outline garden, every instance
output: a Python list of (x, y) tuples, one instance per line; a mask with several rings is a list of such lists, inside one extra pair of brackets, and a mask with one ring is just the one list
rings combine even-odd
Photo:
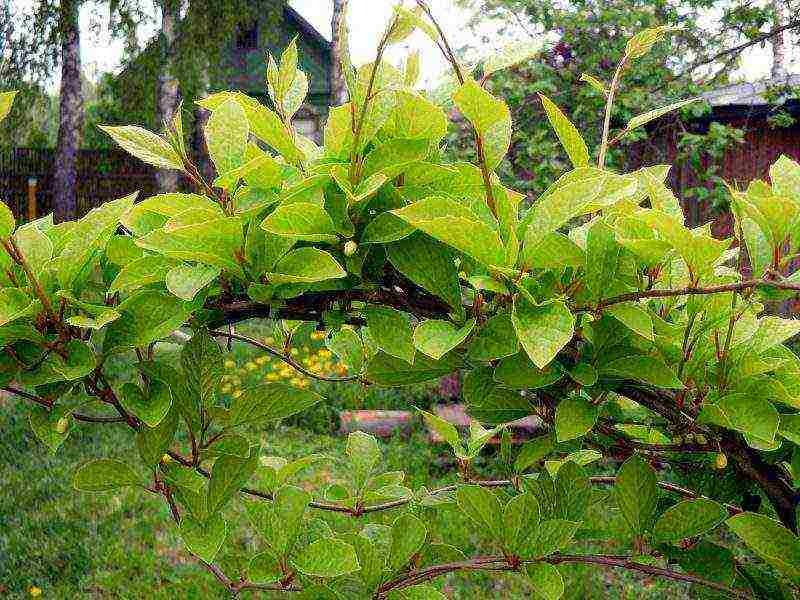
[[(588, 141), (552, 93), (535, 95), (564, 168), (534, 200), (500, 175), (515, 132), (512, 107), (497, 92), (492, 82), (543, 53), (542, 39), (514, 44), (474, 65), (465, 64), (427, 2), (394, 7), (371, 63), (353, 65), (346, 19), (339, 21), (337, 48), (348, 100), (329, 109), (320, 143), (298, 131), (294, 122), (311, 88), (296, 40), (266, 62), (266, 102), (240, 91), (215, 91), (197, 102), (210, 115), (201, 129), (212, 167), (210, 176), (190, 150), (181, 109), (154, 131), (135, 124), (100, 126), (104, 135), (139, 161), (180, 176), (192, 189), (113, 199), (70, 221), (47, 216), (28, 221), (0, 204), (0, 594), (14, 598), (296, 598), (306, 600), (442, 600), (452, 598), (692, 598), (791, 599), (799, 593), (800, 358), (793, 348), (800, 322), (781, 309), (800, 293), (800, 162), (781, 154), (763, 179), (725, 185), (731, 224), (729, 236), (690, 221), (668, 180), (669, 164), (617, 169), (626, 139), (645, 135), (654, 122), (703, 101), (691, 95), (619, 120), (615, 111), (629, 80), (677, 30), (669, 24), (643, 28), (628, 36), (607, 80), (589, 73), (580, 78), (603, 102), (595, 116), (600, 139)], [(417, 33), (441, 52), (451, 71), (444, 103), (418, 90), (419, 54), (394, 65), (386, 53)], [(361, 411), (405, 411), (399, 426), (376, 432)], [(0, 119), (18, 101), (14, 92), (0, 93)], [(462, 132), (457, 151), (448, 151), (453, 119)]]

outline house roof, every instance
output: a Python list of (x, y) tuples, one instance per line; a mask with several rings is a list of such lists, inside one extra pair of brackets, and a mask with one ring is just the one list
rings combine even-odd
[(736, 83), (707, 92), (702, 95), (713, 107), (734, 106), (747, 106), (754, 107), (771, 105), (775, 102), (766, 97), (767, 90), (783, 86), (800, 87), (800, 75), (788, 75), (784, 77), (763, 79), (755, 82)]
[(287, 4), (284, 9), (284, 13), (287, 19), (292, 21), (297, 25), (298, 29), (306, 35), (310, 37), (323, 46), (329, 48), (331, 47), (331, 42), (328, 40), (298, 12)]

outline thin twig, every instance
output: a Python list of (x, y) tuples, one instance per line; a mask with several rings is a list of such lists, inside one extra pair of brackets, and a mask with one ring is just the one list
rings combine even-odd
[(597, 305), (581, 305), (573, 307), (574, 312), (589, 312), (602, 309), (616, 304), (650, 298), (663, 298), (690, 295), (705, 295), (729, 292), (740, 292), (762, 286), (771, 287), (777, 289), (800, 292), (800, 283), (765, 279), (752, 279), (738, 282), (705, 287), (692, 286), (672, 289), (653, 289), (627, 293), (601, 300)]

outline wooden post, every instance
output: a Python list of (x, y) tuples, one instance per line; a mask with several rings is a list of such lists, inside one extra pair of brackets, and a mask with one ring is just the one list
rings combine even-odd
[(27, 214), (29, 223), (37, 218), (37, 204), (36, 195), (38, 180), (34, 177), (30, 177), (28, 180), (28, 193)]

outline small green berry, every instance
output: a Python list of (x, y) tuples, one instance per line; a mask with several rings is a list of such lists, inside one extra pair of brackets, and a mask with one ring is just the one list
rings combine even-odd
[(345, 243), (344, 248), (344, 252), (345, 256), (349, 257), (354, 255), (357, 250), (358, 246), (354, 241), (350, 240)]
[(69, 421), (66, 417), (62, 417), (57, 421), (55, 428), (56, 432), (60, 434), (64, 434), (67, 430), (69, 426)]

